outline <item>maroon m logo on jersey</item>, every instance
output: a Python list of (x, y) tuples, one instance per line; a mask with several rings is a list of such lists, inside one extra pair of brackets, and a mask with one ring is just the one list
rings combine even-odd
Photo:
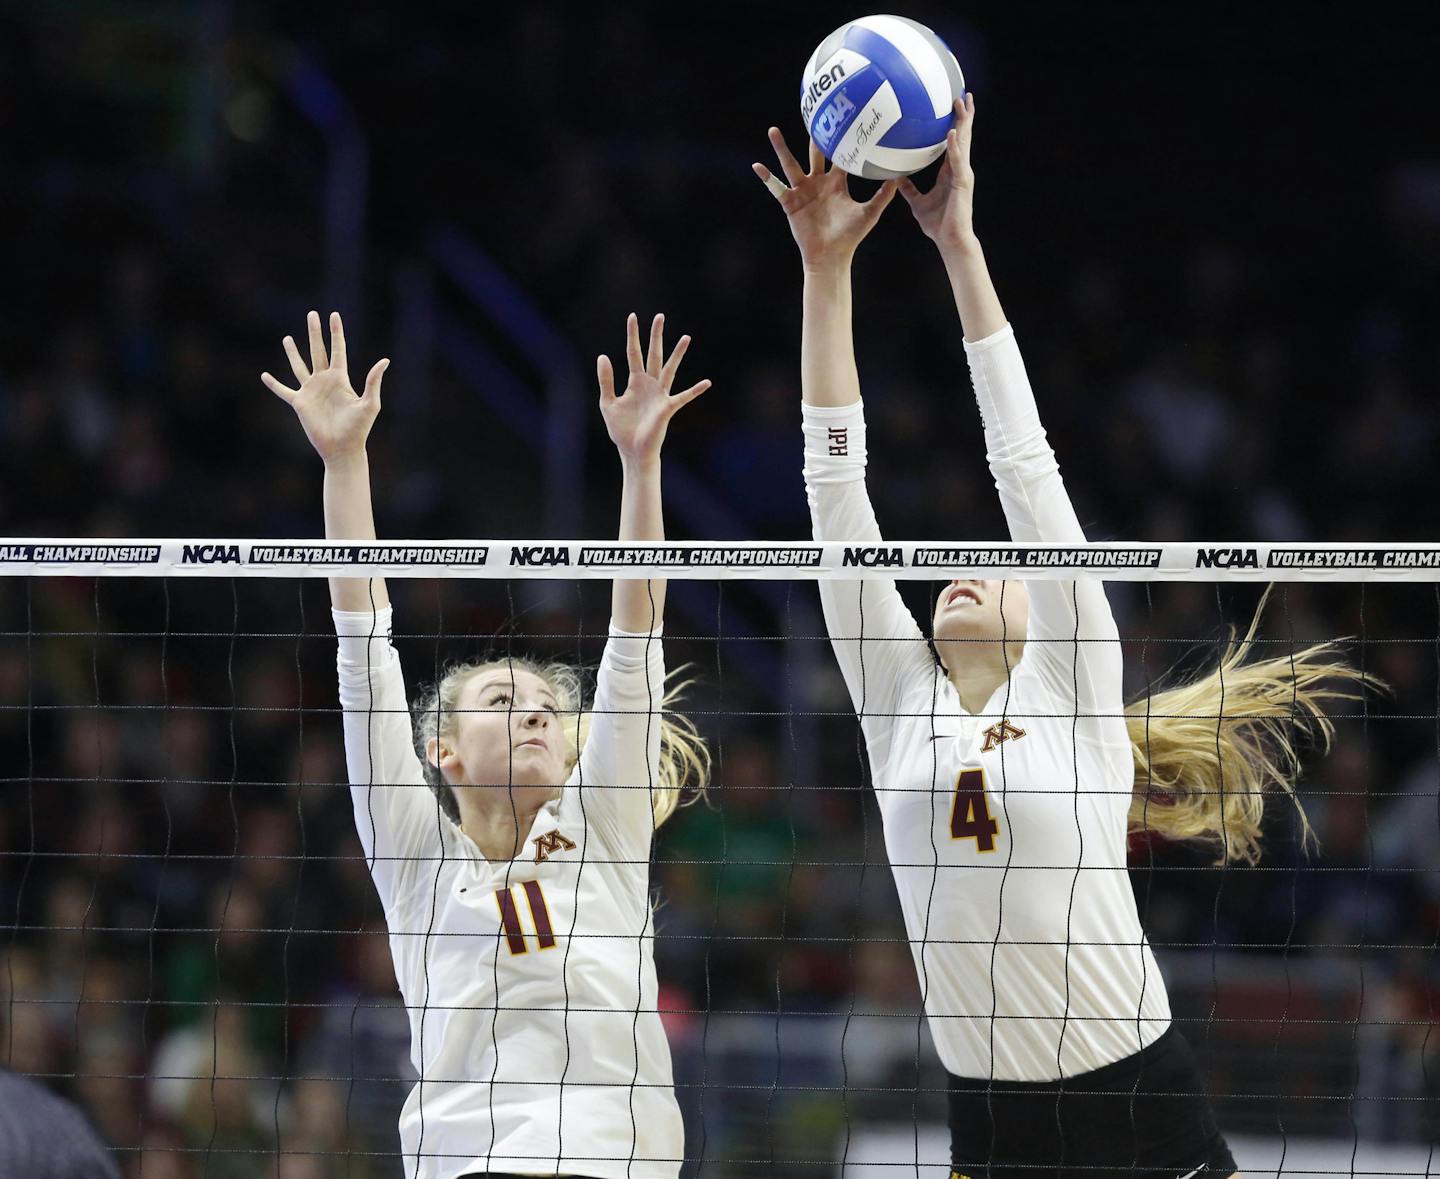
[(990, 752), (1007, 740), (1017, 739), (1025, 736), (1025, 731), (1015, 726), (1006, 718), (1002, 718), (1001, 722), (986, 729), (984, 733), (985, 739), (980, 752)]
[(544, 862), (549, 855), (563, 851), (574, 850), (577, 846), (575, 842), (564, 836), (558, 830), (535, 838), (532, 842), (536, 844), (535, 864)]

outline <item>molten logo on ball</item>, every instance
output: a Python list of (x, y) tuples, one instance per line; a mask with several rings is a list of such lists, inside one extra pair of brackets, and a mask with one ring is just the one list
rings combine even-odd
[(836, 63), (832, 69), (809, 82), (802, 94), (802, 117), (808, 123), (818, 101), (831, 87), (846, 76), (843, 63)]

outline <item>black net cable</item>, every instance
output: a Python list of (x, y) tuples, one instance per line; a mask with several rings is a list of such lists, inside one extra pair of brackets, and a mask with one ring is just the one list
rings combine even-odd
[[(161, 855), (161, 868), (155, 891), (155, 899), (151, 917), (151, 930), (147, 939), (145, 1004), (141, 1019), (141, 1048), (145, 1059), (150, 1059), (150, 1037), (149, 1014), (156, 1005), (155, 993), (156, 977), (156, 949), (167, 876), (171, 867), (174, 838), (174, 819), (166, 789), (160, 791), (164, 824), (164, 840)], [(167, 783), (172, 777), (173, 755), (169, 705), (171, 701), (169, 654), (172, 607), (170, 581), (165, 579), (161, 581), (164, 625), (162, 629), (159, 666), (162, 712), (164, 719), (164, 770)], [(143, 1145), (147, 1136), (148, 1105), (142, 1101), (139, 1105), (139, 1138)]]
[[(1154, 680), (1149, 663), (1151, 648), (1150, 640), (1154, 619), (1154, 604), (1151, 584), (1145, 585), (1145, 635), (1141, 646), (1140, 663), (1144, 688), (1145, 708), (1143, 738), (1146, 761), (1146, 776), (1142, 784), (1142, 829), (1148, 830), (1153, 786), (1153, 752), (1151, 727)], [(1145, 862), (1143, 903), (1139, 905), (1139, 916), (1142, 930), (1149, 930), (1155, 859), (1153, 843), (1147, 839), (1143, 843)], [(1148, 974), (1148, 959), (1141, 954), (1142, 982), (1136, 1013), (1136, 1040), (1141, 1039), (1143, 1024), (1142, 1017), (1143, 1003), (1150, 981)], [(1136, 1122), (1136, 1107), (1139, 1096), (1141, 1077), (1137, 1075), (1133, 1084), (1126, 1116), (1133, 1132)]]
[[(285, 931), (281, 951), (283, 987), (282, 1002), (288, 1011), (291, 990), (290, 957), (301, 900), (307, 856), (306, 827), (304, 803), (304, 712), (301, 706), (297, 711), (296, 745), (298, 773), (295, 785), (295, 820), (299, 843), (288, 927)], [(297, 607), (299, 614), (301, 634), (295, 642), (296, 698), (302, 706), (304, 698), (304, 679), (301, 658), (305, 621), (303, 586), (297, 586)], [(275, 1167), (279, 1169), (282, 1150), (286, 1145), (281, 1123), (282, 1088), (277, 1085), (272, 1104), (272, 1119), (275, 1149)], [(288, 1018), (281, 1024), (281, 1062), (282, 1084), (290, 1083), (291, 1028)]]
[[(1066, 1075), (1062, 1063), (1063, 1046), (1069, 1023), (1072, 980), (1071, 967), (1071, 953), (1075, 946), (1072, 930), (1076, 892), (1080, 881), (1085, 849), (1084, 832), (1080, 816), (1080, 798), (1082, 789), (1078, 746), (1080, 689), (1079, 678), (1081, 648), (1079, 644), (1080, 614), (1078, 599), (1079, 585), (1073, 582), (1068, 586), (1075, 626), (1070, 636), (1073, 644), (1070, 663), (1072, 697), (1075, 701), (1075, 711), (1071, 721), (1072, 774), (1071, 805), (1079, 842), (1066, 905), (1066, 926), (1064, 972), (1064, 1014), (1056, 1049), (1056, 1074), (1062, 1078)], [(1063, 1150), (1067, 1145), (1062, 1114), (1062, 1104), (1065, 1088), (1063, 1082), (1057, 1089), (1053, 1106), (1056, 1133), (1062, 1144), (1061, 1165), (1069, 1161)], [(1007, 651), (1007, 699), (1001, 715), (1009, 712), (1009, 697), (1013, 682)], [(1006, 585), (1001, 583), (1002, 651), (1005, 635), (1003, 602)], [(1002, 743), (1000, 750), (1002, 766), (1006, 755), (1006, 746)], [(1132, 1140), (1136, 1137), (1133, 1119), (1130, 1124)], [(1137, 1002), (1137, 1021), (1141, 1011)], [(999, 917), (1003, 923), (1003, 906)]]
[[(1352, 1049), (1355, 1058), (1352, 1086), (1352, 1101), (1348, 1111), (1353, 1136), (1349, 1161), (1349, 1173), (1354, 1176), (1361, 1138), (1361, 1128), (1353, 1098), (1359, 1091), (1362, 1081), (1361, 1070), (1360, 1027), (1366, 1013), (1367, 984), (1365, 955), (1363, 949), (1369, 924), (1371, 874), (1367, 871), (1364, 875), (1362, 890), (1360, 941), (1362, 949), (1357, 958), (1359, 977), (1359, 995), (1351, 1035)], [(1361, 694), (1362, 726), (1361, 749), (1365, 783), (1370, 780), (1370, 731), (1368, 723), (1369, 695)], [(1362, 582), (1359, 588), (1359, 626), (1360, 630), (1359, 665), (1362, 673), (1368, 670), (1365, 640), (1367, 630), (1366, 587)], [(1373, 867), (1375, 858), (1373, 839), (1370, 831), (1368, 798), (1362, 797), (1362, 815), (1364, 822), (1366, 868)]]
[(25, 806), (28, 843), (15, 893), (14, 915), (6, 958), (7, 989), (6, 1048), (6, 1062), (12, 1062), (15, 1056), (16, 990), (14, 971), (14, 953), (22, 922), (23, 905), (37, 846), (35, 803), (35, 768), (34, 705), (35, 676), (34, 637), (34, 578), (25, 578), (24, 582), (26, 623), (25, 642), (26, 690), (25, 738), (26, 751)]
[[(90, 966), (91, 942), (87, 935), (92, 923), (91, 918), (96, 909), (100, 886), (101, 857), (104, 851), (105, 831), (109, 816), (102, 812), (99, 828), (95, 833), (95, 845), (92, 853), (90, 887), (80, 925), (80, 958), (77, 978), (73, 982), (73, 1001), (72, 1043), (77, 1074), (82, 1064), (85, 1044), (80, 1033)], [(103, 784), (107, 759), (101, 729), (98, 722), (93, 731), (95, 765), (92, 787), (97, 795)], [(95, 637), (90, 644), (90, 684), (97, 710), (101, 703), (99, 664), (99, 640)], [(101, 629), (100, 578), (95, 578), (91, 598), (96, 633)]]
[[(564, 990), (565, 1011), (564, 1016), (565, 1056), (560, 1076), (560, 1113), (557, 1122), (557, 1131), (563, 1142), (564, 1126), (564, 1087), (570, 1071), (573, 1055), (570, 1037), (570, 1019), (572, 1012), (569, 985), (569, 958), (575, 942), (579, 913), (578, 904), (572, 916), (562, 964), (562, 982)], [(575, 666), (584, 666), (583, 594), (581, 585), (575, 584), (575, 616), (577, 621), (575, 639)], [(512, 618), (516, 616), (512, 587), (507, 582), (507, 600)], [(577, 882), (577, 892), (586, 867), (586, 857), (582, 855)], [(582, 815), (585, 811), (583, 771), (579, 781)], [(634, 1124), (633, 1103), (634, 1081), (632, 1076), (631, 1089), (632, 1105), (631, 1112), (632, 1128)], [(577, 710), (582, 707), (581, 701), (576, 701)], [(498, 987), (498, 952), (496, 982)], [(561, 1160), (556, 1156), (557, 1167)], [(584, 850), (588, 856), (588, 847)]]
[[(844, 1050), (854, 1017), (854, 993), (848, 999), (841, 1037), (842, 1112), (844, 1121), (843, 1140), (840, 1159), (842, 1172), (849, 1160), (852, 1142), (852, 1113), (850, 1103), (850, 1066)], [(862, 804), (862, 846), (864, 850), (856, 880), (855, 907), (857, 927), (863, 902), (864, 877), (869, 846), (869, 810)], [(868, 766), (865, 755), (863, 737), (857, 724), (855, 734), (855, 748), (857, 781), (866, 782), (868, 778)], [(861, 642), (859, 646), (862, 686), (865, 682), (864, 645), (864, 589), (862, 585), (858, 597)], [(856, 944), (853, 940), (847, 945), (846, 958), (847, 968), (853, 978)], [(920, 1049), (920, 1031), (917, 1022), (916, 1037), (916, 1059), (918, 1064)], [(916, 1109), (912, 1104), (912, 1118)]]
[[(1289, 916), (1283, 948), (1282, 959), (1285, 981), (1285, 999), (1280, 1021), (1276, 1026), (1272, 1054), (1273, 1065), (1278, 1076), (1282, 1037), (1291, 1020), (1290, 1012), (1294, 996), (1294, 987), (1290, 961), (1291, 946), (1298, 918), (1299, 862), (1304, 853), (1304, 828), (1302, 823), (1296, 832), (1295, 870), (1291, 875), (1289, 893)], [(1293, 618), (1290, 611), (1290, 587), (1286, 586), (1281, 589), (1280, 598), (1286, 628), (1290, 637), (1289, 658), (1292, 677), (1295, 671), (1295, 651)], [(1276, 1113), (1276, 1126), (1281, 1140), (1280, 1159), (1278, 1169), (1282, 1174), (1289, 1145), (1283, 1107), (1277, 1104)], [(1292, 681), (1291, 712), (1293, 718), (1299, 714), (1298, 686)]]
[[(793, 810), (794, 796), (790, 788), (793, 783), (787, 781), (781, 785), (791, 851), (781, 894), (782, 900), (780, 918), (780, 947), (775, 959), (774, 976), (775, 1013), (773, 1042), (775, 1054), (771, 1086), (766, 1098), (765, 1117), (769, 1155), (773, 1167), (775, 1150), (774, 1111), (782, 1080), (782, 1064), (784, 1056), (782, 1041), (782, 1023), (785, 1012), (783, 977), (785, 958), (785, 945), (788, 925), (790, 896), (794, 881), (795, 863), (798, 853)], [(787, 586), (784, 618), (787, 623), (791, 620), (793, 583)], [(784, 663), (785, 683), (788, 689), (791, 681), (790, 651), (787, 644)], [(793, 729), (788, 729), (792, 745), (794, 741)], [(791, 699), (787, 691), (786, 700)]]
[(235, 679), (235, 651), (239, 633), (240, 610), (238, 586), (234, 579), (230, 579), (232, 622), (225, 663), (225, 676), (232, 711), (227, 725), (229, 744), (231, 775), (227, 797), (232, 830), (232, 869), (226, 876), (226, 894), (212, 948), (215, 969), (213, 1002), (211, 1009), (211, 1074), (209, 1079), (210, 1131), (204, 1150), (205, 1168), (208, 1172), (221, 1124), (216, 1092), (221, 1072), (220, 1032), (221, 1028), (221, 1008), (225, 975), (221, 954), (230, 908), (234, 898), (235, 870), (241, 843), (241, 824), (236, 802), (235, 783), (239, 776), (239, 747), (236, 732), (236, 707), (238, 703), (238, 692)]
[[(1228, 828), (1228, 812), (1225, 806), (1225, 795), (1227, 787), (1225, 765), (1221, 744), (1227, 687), (1225, 678), (1222, 648), (1219, 676), (1219, 699), (1215, 729), (1215, 752), (1218, 769), (1217, 784), (1220, 797), (1221, 833), (1222, 853), (1228, 855), (1232, 837)], [(1205, 1025), (1202, 1055), (1208, 1060), (1213, 1059), (1212, 1040), (1220, 992), (1217, 959), (1219, 937), (1212, 937), (1210, 948), (1211, 990), (1210, 1006)], [(1214, 893), (1211, 914), (1211, 930), (1218, 931), (1225, 877), (1222, 873)], [(1215, 585), (1214, 598), (1219, 623), (1223, 628), (1225, 617), (1224, 603), (1220, 585)], [(1213, 1089), (1213, 1082), (1206, 1087)]]
[[(1440, 584), (1433, 588), (1436, 611), (1436, 633), (1434, 649), (1436, 680), (1436, 722), (1434, 732), (1437, 780), (1437, 812), (1435, 817), (1436, 829), (1440, 831)], [(1424, 1091), (1431, 1091), (1434, 1084), (1430, 1071), (1429, 1052), (1431, 1040), (1435, 1027), (1435, 996), (1433, 990), (1426, 988), (1426, 1030), (1420, 1046), (1420, 1062)], [(1433, 971), (1437, 956), (1436, 952), (1440, 947), (1440, 922), (1436, 922), (1428, 959)], [(1429, 1179), (1435, 1159), (1436, 1143), (1432, 1140), (1427, 1149), (1425, 1168), (1425, 1178)]]
[[(704, 1173), (709, 1156), (710, 1119), (705, 1097), (711, 1087), (710, 1074), (710, 1051), (711, 1011), (713, 1006), (712, 947), (715, 943), (713, 937), (706, 937), (703, 961), (703, 980), (705, 999), (700, 1045), (700, 1084), (698, 1096), (698, 1118), (700, 1129), (699, 1154), (695, 1170), (697, 1179)], [(716, 583), (714, 656), (716, 695), (722, 712), (726, 702), (726, 680), (722, 655), (724, 634), (724, 584)], [(722, 873), (716, 872), (714, 878), (708, 925), (709, 934), (713, 935), (720, 923)], [(715, 733), (713, 740), (717, 782), (723, 782), (725, 734), (723, 728)], [(720, 830), (722, 863), (728, 859), (727, 831), (723, 821), (723, 803), (717, 798), (716, 802), (705, 804), (719, 806), (722, 816)]]

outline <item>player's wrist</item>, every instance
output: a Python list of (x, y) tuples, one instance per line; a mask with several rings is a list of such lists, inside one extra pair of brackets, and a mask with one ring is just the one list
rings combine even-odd
[(802, 253), (802, 267), (806, 279), (833, 280), (848, 279), (851, 270), (855, 251), (852, 247), (847, 249), (829, 249), (811, 254)]
[(620, 457), (623, 476), (630, 479), (659, 479), (661, 472), (661, 455), (658, 449), (653, 452), (637, 453), (620, 452)]
[(327, 474), (342, 475), (368, 469), (368, 456), (363, 442), (357, 446), (325, 453), (321, 455)]
[(983, 250), (972, 224), (944, 231), (936, 236), (935, 241), (947, 266), (968, 264), (983, 259)]

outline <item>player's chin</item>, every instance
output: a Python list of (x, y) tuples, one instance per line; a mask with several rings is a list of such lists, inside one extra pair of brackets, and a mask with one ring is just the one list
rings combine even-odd
[(519, 803), (530, 802), (538, 792), (548, 796), (564, 783), (566, 771), (553, 756), (545, 757), (529, 755), (515, 758), (509, 766), (497, 767), (497, 772), (473, 789), (497, 793), (509, 792), (513, 800)]
[(552, 750), (547, 750), (544, 755), (537, 754), (529, 765), (517, 761), (512, 777), (516, 784), (528, 787), (543, 787), (552, 790), (562, 785), (566, 779), (569, 767), (557, 753)]
[(999, 641), (1002, 637), (999, 617), (978, 606), (944, 607), (935, 614), (933, 633), (937, 642), (956, 641)]

